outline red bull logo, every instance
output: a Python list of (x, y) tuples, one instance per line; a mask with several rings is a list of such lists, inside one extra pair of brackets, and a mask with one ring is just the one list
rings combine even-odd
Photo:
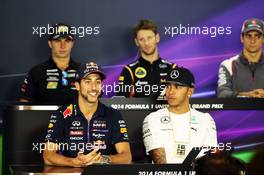
[(72, 103), (71, 105), (69, 105), (63, 113), (64, 118), (68, 118), (67, 117), (72, 115), (73, 107)]

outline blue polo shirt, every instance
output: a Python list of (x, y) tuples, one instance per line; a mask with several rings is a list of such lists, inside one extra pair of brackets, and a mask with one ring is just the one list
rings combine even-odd
[(79, 150), (80, 151), (84, 151), (85, 155), (95, 148), (99, 148), (99, 151), (104, 155), (109, 155), (114, 148), (114, 144), (121, 142), (128, 142), (128, 135), (125, 121), (123, 119), (119, 111), (110, 107), (108, 107), (103, 104), (99, 102), (97, 110), (89, 121), (86, 119), (80, 110), (78, 105), (77, 100), (70, 105), (61, 107), (55, 113), (51, 115), (45, 140), (46, 142), (50, 142), (57, 143), (59, 152), (65, 156), (70, 157), (76, 157)]

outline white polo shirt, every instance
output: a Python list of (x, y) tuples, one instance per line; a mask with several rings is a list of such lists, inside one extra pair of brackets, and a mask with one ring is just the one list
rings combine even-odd
[(143, 138), (147, 153), (152, 150), (158, 148), (165, 148), (166, 156), (167, 163), (182, 163), (189, 153), (193, 147), (217, 147), (217, 139), (215, 122), (214, 121), (210, 114), (200, 112), (194, 109), (190, 109), (190, 111), (186, 113), (179, 115), (169, 112), (167, 107), (151, 113), (144, 119), (143, 124)]

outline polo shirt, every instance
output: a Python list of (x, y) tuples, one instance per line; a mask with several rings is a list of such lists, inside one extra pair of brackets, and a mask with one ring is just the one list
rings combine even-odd
[(50, 142), (57, 143), (57, 145), (67, 145), (59, 147), (59, 151), (64, 155), (68, 157), (76, 157), (79, 151), (83, 152), (87, 154), (93, 149), (98, 148), (103, 155), (109, 155), (114, 148), (114, 145), (120, 142), (128, 142), (128, 136), (126, 124), (118, 110), (106, 106), (98, 101), (98, 107), (96, 111), (89, 121), (86, 119), (80, 110), (76, 99), (76, 101), (67, 106), (62, 107), (55, 113), (51, 115), (45, 140), (46, 142)]
[(60, 70), (55, 63), (51, 57), (50, 59), (32, 68), (28, 73), (22, 85), (20, 90), (21, 94), (20, 98), (23, 98), (28, 100), (31, 102), (38, 104), (68, 104), (76, 97), (78, 93), (75, 87), (76, 76), (78, 68), (80, 64), (76, 62), (71, 59), (68, 67), (64, 70)]
[[(165, 108), (149, 114), (144, 120), (143, 123), (143, 138), (146, 149), (147, 154), (154, 149), (161, 148), (165, 149), (167, 163), (182, 163), (190, 152), (192, 148), (197, 147), (204, 147), (208, 148), (217, 146), (217, 139), (215, 122), (214, 121), (210, 114), (197, 111), (194, 109), (190, 109), (190, 111), (184, 114), (179, 115), (169, 112), (167, 108)], [(204, 152), (202, 150), (201, 154)]]

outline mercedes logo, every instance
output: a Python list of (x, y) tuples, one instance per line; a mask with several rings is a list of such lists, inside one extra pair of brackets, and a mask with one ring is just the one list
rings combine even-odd
[(164, 117), (161, 117), (160, 121), (162, 122), (160, 123), (166, 124), (170, 122), (170, 118), (167, 116), (163, 116)]
[(173, 79), (174, 79), (178, 78), (179, 74), (178, 70), (174, 70), (170, 73), (170, 77)]

